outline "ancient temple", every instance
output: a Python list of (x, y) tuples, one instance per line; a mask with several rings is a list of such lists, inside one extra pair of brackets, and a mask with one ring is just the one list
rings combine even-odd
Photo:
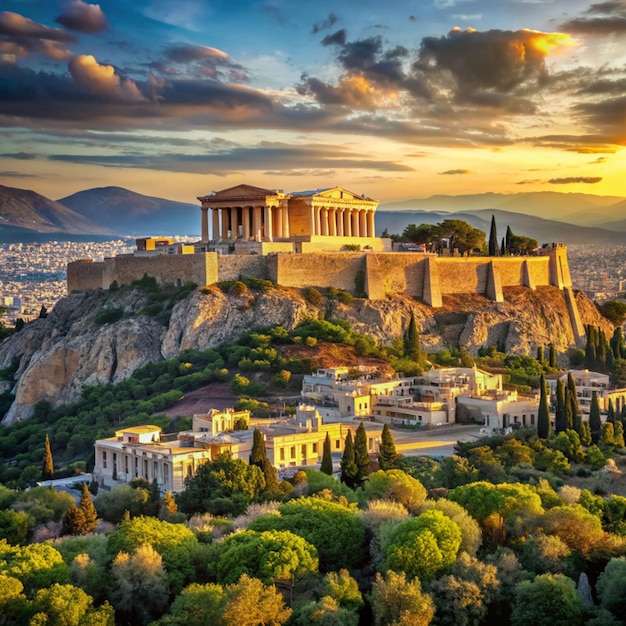
[(370, 198), (336, 187), (286, 193), (281, 190), (267, 189), (246, 185), (239, 185), (199, 197), (202, 213), (202, 242), (271, 242), (316, 243), (333, 247), (355, 243), (363, 245), (376, 244), (375, 225), (375, 212), (379, 202)]

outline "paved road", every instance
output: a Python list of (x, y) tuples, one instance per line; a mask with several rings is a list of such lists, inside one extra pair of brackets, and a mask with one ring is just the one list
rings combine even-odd
[(399, 429), (392, 429), (397, 451), (406, 456), (417, 456), (421, 455), (436, 456), (448, 456), (454, 454), (454, 446), (458, 441), (467, 442), (478, 440), (481, 426), (477, 425), (466, 426), (454, 425), (454, 426), (418, 431)]

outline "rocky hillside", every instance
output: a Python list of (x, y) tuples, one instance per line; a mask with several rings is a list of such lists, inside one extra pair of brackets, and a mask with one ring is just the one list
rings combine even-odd
[[(553, 342), (562, 353), (575, 344), (563, 294), (554, 287), (543, 287), (534, 292), (524, 288), (505, 288), (505, 303), (496, 303), (477, 295), (446, 297), (442, 309), (433, 309), (408, 297), (377, 301), (355, 299), (349, 306), (330, 299), (320, 308), (307, 303), (298, 291), (278, 288), (265, 293), (249, 292), (241, 296), (226, 295), (215, 287), (197, 290), (174, 306), (167, 326), (156, 318), (136, 313), (148, 304), (145, 294), (138, 290), (112, 292), (98, 291), (72, 294), (58, 303), (47, 318), (34, 321), (0, 345), (0, 370), (19, 362), (14, 385), (15, 402), (3, 420), (5, 424), (27, 418), (38, 400), (45, 399), (56, 405), (77, 399), (83, 386), (122, 381), (143, 364), (176, 355), (185, 348), (205, 349), (235, 339), (243, 330), (281, 325), (290, 329), (306, 318), (325, 318), (345, 319), (359, 332), (369, 334), (381, 343), (390, 343), (405, 333), (412, 311), (422, 331), (422, 344), (431, 351), (462, 344), (473, 355), (483, 346), (495, 345), (506, 352), (535, 354), (536, 346)], [(611, 326), (584, 295), (577, 294), (583, 322), (602, 326), (611, 334)], [(98, 323), (104, 309), (124, 310), (120, 320), (110, 323)]]

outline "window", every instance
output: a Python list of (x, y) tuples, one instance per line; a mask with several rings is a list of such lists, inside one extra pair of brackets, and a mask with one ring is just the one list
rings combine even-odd
[(317, 443), (313, 443), (312, 446), (312, 452), (313, 454), (317, 454), (318, 452), (318, 445)]
[(291, 446), (290, 451), (290, 458), (293, 459), (296, 457), (296, 448), (295, 446)]
[(534, 426), (535, 424), (535, 416), (536, 415), (532, 414), (530, 416), (530, 424)]
[(339, 450), (340, 448), (340, 440), (336, 440), (335, 443), (335, 449)]
[(139, 459), (136, 457), (135, 456), (134, 463), (134, 472), (135, 478), (138, 478), (139, 476)]
[(285, 449), (280, 447), (279, 454), (280, 461), (284, 461), (285, 459)]
[(108, 468), (107, 467), (107, 455), (106, 451), (102, 451), (102, 464), (104, 469)]
[(125, 456), (124, 459), (124, 468), (125, 474), (127, 474), (129, 473), (129, 469), (128, 456)]
[(306, 459), (307, 457), (307, 448), (306, 444), (302, 444), (301, 447), (301, 455), (303, 459)]

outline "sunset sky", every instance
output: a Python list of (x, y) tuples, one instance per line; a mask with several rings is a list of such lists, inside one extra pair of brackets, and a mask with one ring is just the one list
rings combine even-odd
[(75, 0), (2, 0), (0, 18), (0, 184), (31, 189), (55, 199), (91, 187), (119, 185), (141, 193), (191, 202), (201, 195), (242, 182), (289, 191), (338, 185), (385, 202), (443, 194), (536, 191), (580, 192), (626, 196), (626, 0), (591, 3), (578, 0), (340, 0), (107, 0), (98, 5)]

